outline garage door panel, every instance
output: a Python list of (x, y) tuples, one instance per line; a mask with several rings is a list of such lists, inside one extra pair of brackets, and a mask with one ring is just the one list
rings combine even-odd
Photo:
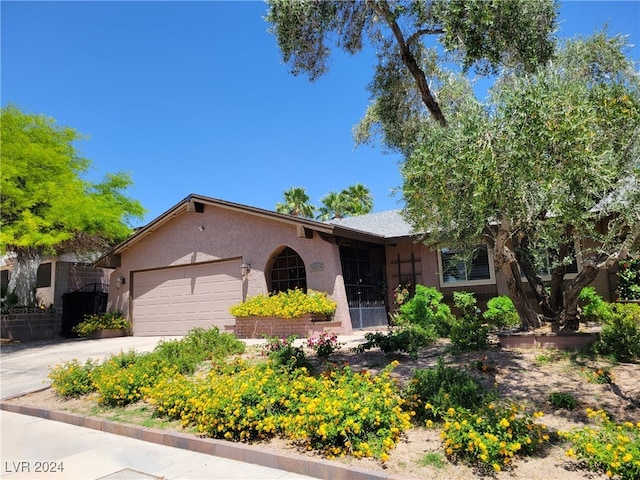
[(242, 299), (242, 284), (239, 259), (229, 261), (194, 265), (133, 273), (133, 329), (135, 335), (183, 335), (193, 328), (217, 326), (222, 329), (234, 322), (227, 309)]

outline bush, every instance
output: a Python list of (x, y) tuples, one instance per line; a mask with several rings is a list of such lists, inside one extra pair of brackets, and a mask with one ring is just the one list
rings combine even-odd
[(268, 357), (273, 364), (278, 367), (284, 367), (290, 370), (305, 367), (306, 369), (309, 365), (302, 347), (295, 347), (293, 344), (297, 336), (293, 335), (286, 338), (270, 337), (267, 341), (263, 348), (262, 354)]
[(520, 326), (520, 318), (511, 299), (508, 296), (502, 295), (490, 299), (487, 303), (487, 309), (483, 314), (483, 318), (490, 324), (500, 329), (503, 328), (508, 328)]
[(65, 397), (80, 397), (96, 390), (91, 378), (93, 370), (96, 368), (96, 362), (90, 359), (83, 364), (76, 359), (72, 360), (55, 366), (49, 370), (48, 378), (52, 380), (52, 389), (59, 395)]
[(594, 343), (594, 350), (598, 353), (604, 355), (610, 355), (619, 360), (632, 360), (640, 356), (640, 305), (629, 303), (615, 303), (611, 305), (612, 316), (603, 326), (599, 340)]
[(309, 338), (306, 343), (307, 347), (313, 350), (317, 356), (325, 358), (339, 350), (344, 344), (339, 342), (335, 333), (322, 332), (318, 337)]
[(559, 408), (569, 410), (575, 409), (578, 405), (576, 398), (571, 394), (564, 392), (552, 392), (549, 396), (549, 401), (554, 408)]
[(354, 352), (361, 353), (372, 348), (378, 347), (386, 354), (401, 352), (409, 354), (413, 358), (417, 358), (417, 352), (422, 348), (429, 346), (436, 342), (438, 336), (433, 325), (424, 326), (409, 324), (390, 331), (386, 333), (378, 332), (371, 332), (365, 333), (366, 342), (354, 348)]
[(590, 470), (603, 473), (609, 477), (615, 476), (625, 480), (635, 480), (640, 478), (640, 421), (636, 424), (629, 422), (618, 424), (611, 421), (604, 411), (587, 409), (587, 416), (601, 425), (599, 429), (589, 426), (567, 432), (559, 432), (559, 435), (572, 443), (572, 448), (568, 449), (566, 453), (568, 457), (580, 459)]
[(473, 412), (462, 408), (450, 408), (444, 416), (445, 420), (441, 436), (444, 442), (445, 453), (450, 460), (460, 460), (477, 465), (487, 470), (498, 472), (510, 466), (516, 456), (530, 455), (551, 439), (544, 424), (534, 423), (534, 418), (540, 417), (543, 413), (526, 414), (516, 405), (508, 407), (497, 407), (492, 404)]
[(276, 292), (269, 295), (259, 295), (249, 298), (244, 302), (232, 306), (229, 311), (234, 317), (263, 316), (285, 318), (291, 319), (300, 317), (306, 314), (324, 315), (328, 316), (333, 315), (337, 306), (336, 302), (330, 298), (327, 293), (310, 290), (306, 293), (299, 289), (295, 289), (284, 292)]
[(451, 322), (453, 319), (450, 309), (446, 304), (442, 303), (443, 298), (443, 294), (434, 287), (428, 287), (418, 284), (415, 288), (415, 294), (411, 299), (402, 304), (398, 312), (399, 325), (409, 324), (421, 326), (424, 329), (429, 329), (433, 326), (437, 335), (441, 337), (446, 337), (449, 332)]
[(402, 410), (404, 401), (396, 384), (390, 377), (390, 372), (398, 363), (393, 363), (375, 377), (365, 372), (355, 373), (348, 367), (329, 370), (319, 377), (310, 376), (306, 369), (286, 370), (273, 368), (271, 364), (250, 365), (240, 361), (229, 365), (221, 365), (214, 369), (205, 377), (190, 379), (180, 376), (162, 379), (160, 383), (144, 390), (147, 400), (156, 406), (158, 414), (181, 419), (184, 426), (195, 425), (199, 432), (210, 437), (244, 441), (269, 438), (279, 433), (305, 449), (318, 451), (328, 457), (351, 455), (355, 457), (373, 457), (385, 461), (404, 430), (410, 428), (410, 414)]
[(583, 304), (581, 317), (586, 321), (591, 321), (600, 323), (610, 321), (613, 315), (611, 305), (603, 300), (601, 296), (597, 294), (594, 287), (584, 287), (579, 294), (579, 299)]
[(130, 329), (130, 323), (121, 313), (113, 311), (100, 314), (89, 315), (85, 316), (85, 320), (79, 324), (72, 327), (72, 331), (79, 334), (81, 336), (88, 336), (99, 330), (108, 329)]
[(476, 299), (472, 293), (464, 292), (454, 292), (454, 305), (461, 310), (462, 314), (461, 318), (457, 318), (452, 324), (449, 336), (452, 343), (452, 350), (457, 353), (486, 349), (489, 343), (488, 336), (490, 330), (487, 325), (483, 325), (479, 315), (479, 310), (476, 305)]
[(640, 299), (640, 256), (638, 257), (633, 257), (620, 262), (619, 263), (617, 292), (620, 299), (625, 300), (631, 300)]
[(456, 408), (461, 407), (469, 409), (474, 409), (482, 405), (486, 396), (486, 392), (479, 382), (465, 372), (454, 368), (445, 366), (442, 358), (440, 356), (436, 367), (432, 369), (415, 369), (412, 379), (405, 389), (405, 396), (410, 405), (416, 412), (416, 420), (424, 422), (439, 421), (450, 407)]

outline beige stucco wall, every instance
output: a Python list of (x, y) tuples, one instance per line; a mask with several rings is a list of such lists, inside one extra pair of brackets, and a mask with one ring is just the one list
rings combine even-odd
[[(251, 264), (251, 270), (245, 279), (243, 286), (243, 297), (269, 292), (265, 272), (271, 259), (287, 245), (298, 253), (305, 263), (308, 289), (327, 292), (339, 304), (334, 319), (341, 322), (344, 330), (351, 331), (351, 325), (342, 276), (338, 248), (335, 244), (322, 240), (316, 231), (311, 239), (298, 237), (296, 225), (207, 205), (202, 213), (184, 211), (150, 233), (121, 254), (121, 267), (115, 269), (111, 275), (108, 309), (120, 311), (130, 317), (130, 298), (129, 289), (134, 271), (198, 263), (231, 258), (241, 258), (243, 263)], [(115, 279), (123, 276), (127, 282), (119, 290), (115, 287)]]

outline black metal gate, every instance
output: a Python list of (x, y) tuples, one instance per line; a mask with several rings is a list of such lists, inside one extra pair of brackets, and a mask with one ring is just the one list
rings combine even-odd
[(361, 242), (342, 240), (340, 244), (340, 258), (352, 325), (353, 328), (361, 328), (388, 325), (388, 317), (386, 301), (386, 282), (385, 251), (383, 246), (368, 244)]
[(68, 338), (78, 336), (72, 332), (72, 328), (80, 323), (84, 320), (85, 315), (98, 314), (106, 312), (109, 284), (93, 283), (84, 286), (80, 289), (75, 291), (66, 293), (62, 295), (63, 305), (61, 328), (61, 336)]

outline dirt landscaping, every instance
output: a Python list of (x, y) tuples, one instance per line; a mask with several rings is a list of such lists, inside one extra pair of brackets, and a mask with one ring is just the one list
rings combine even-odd
[[(501, 397), (525, 406), (528, 411), (542, 411), (546, 414), (539, 421), (546, 424), (551, 431), (567, 430), (589, 424), (585, 412), (586, 408), (606, 410), (615, 422), (640, 421), (640, 365), (636, 363), (611, 363), (605, 359), (572, 353), (537, 349), (508, 350), (495, 347), (485, 351), (453, 356), (446, 352), (447, 341), (441, 339), (436, 346), (421, 351), (416, 360), (402, 355), (385, 355), (376, 350), (356, 354), (344, 348), (328, 360), (334, 363), (348, 363), (355, 370), (368, 370), (375, 374), (393, 360), (400, 360), (392, 375), (402, 384), (410, 379), (414, 369), (434, 367), (439, 357), (443, 357), (446, 364), (467, 370), (489, 388), (496, 388)], [(336, 461), (352, 463), (364, 469), (383, 470), (403, 479), (469, 479), (481, 477), (483, 473), (463, 464), (451, 464), (445, 457), (438, 429), (416, 427), (407, 431), (402, 441), (391, 453), (391, 459), (384, 464), (370, 459), (359, 460), (344, 458)], [(151, 408), (141, 403), (116, 410), (99, 408), (91, 397), (67, 400), (58, 397), (48, 389), (9, 401), (11, 402), (104, 417), (117, 421), (142, 424), (159, 428), (182, 430), (179, 424), (152, 418)], [(553, 444), (536, 457), (518, 459), (513, 469), (495, 474), (497, 479), (557, 479), (570, 480), (587, 478), (604, 479), (608, 477), (584, 470), (578, 462), (565, 456), (566, 445)], [(555, 409), (548, 399), (551, 392), (562, 392), (572, 395), (578, 402), (578, 407), (572, 410)], [(613, 381), (609, 384), (589, 383), (586, 373), (609, 368)], [(291, 451), (295, 449), (284, 440), (276, 439), (264, 444), (265, 448)], [(248, 347), (245, 357), (258, 355), (257, 347)], [(322, 368), (322, 362), (307, 353), (317, 368)], [(298, 452), (307, 455), (312, 453)]]

